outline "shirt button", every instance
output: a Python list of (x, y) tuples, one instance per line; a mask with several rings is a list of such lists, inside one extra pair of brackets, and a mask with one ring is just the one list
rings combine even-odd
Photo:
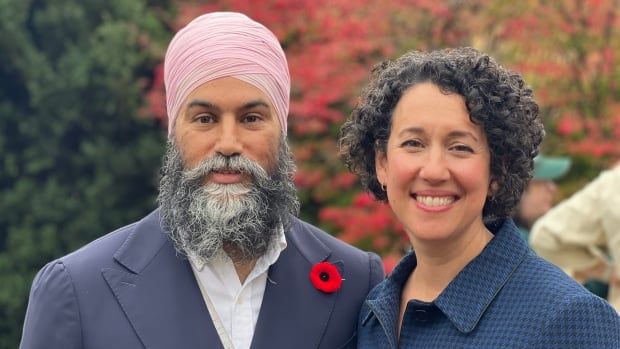
[(426, 322), (428, 319), (428, 314), (426, 310), (425, 310), (420, 309), (416, 310), (414, 314), (415, 316), (415, 320), (419, 322)]

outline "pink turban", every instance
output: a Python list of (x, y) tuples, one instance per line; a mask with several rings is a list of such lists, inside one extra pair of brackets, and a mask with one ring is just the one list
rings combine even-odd
[(175, 122), (185, 100), (196, 88), (205, 83), (223, 77), (233, 77), (253, 85), (259, 89), (269, 97), (279, 120), (283, 135), (286, 134), (290, 87), (290, 78), (286, 58), (278, 40), (273, 33), (261, 24), (240, 13), (228, 12), (214, 12), (197, 17), (175, 35), (166, 52), (164, 64), (164, 78), (169, 125), (167, 137), (172, 138)]

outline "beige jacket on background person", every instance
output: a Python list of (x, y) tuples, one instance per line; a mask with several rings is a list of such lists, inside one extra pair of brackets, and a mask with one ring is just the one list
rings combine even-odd
[[(603, 263), (607, 264), (607, 271), (602, 273), (602, 281), (610, 282), (608, 301), (620, 314), (620, 291), (618, 275), (620, 271), (620, 165), (613, 169), (605, 171), (575, 194), (552, 209), (535, 223), (532, 229), (530, 237), (530, 245), (539, 255), (557, 265), (574, 278), (579, 272)], [(577, 280), (582, 282), (586, 280)]]

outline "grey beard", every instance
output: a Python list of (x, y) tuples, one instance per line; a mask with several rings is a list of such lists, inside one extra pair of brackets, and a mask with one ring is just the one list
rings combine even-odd
[[(244, 262), (254, 260), (265, 254), (269, 248), (277, 239), (281, 228), (288, 229), (292, 217), (299, 214), (299, 203), (292, 178), (295, 168), (291, 153), (285, 140), (281, 139), (276, 169), (271, 176), (256, 163), (241, 156), (229, 156), (215, 155), (203, 161), (193, 169), (185, 170), (181, 152), (173, 142), (169, 141), (161, 172), (160, 189), (158, 200), (162, 226), (172, 241), (176, 251), (203, 264), (218, 258), (225, 249), (234, 262)], [(242, 172), (252, 179), (248, 184), (231, 184), (203, 183), (210, 171), (226, 169)]]

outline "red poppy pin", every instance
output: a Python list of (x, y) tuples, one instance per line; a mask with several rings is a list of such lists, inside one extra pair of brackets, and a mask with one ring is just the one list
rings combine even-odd
[(326, 293), (332, 293), (337, 291), (341, 286), (343, 280), (336, 266), (331, 263), (327, 262), (321, 262), (314, 265), (311, 270), (309, 276), (312, 283), (315, 288)]

